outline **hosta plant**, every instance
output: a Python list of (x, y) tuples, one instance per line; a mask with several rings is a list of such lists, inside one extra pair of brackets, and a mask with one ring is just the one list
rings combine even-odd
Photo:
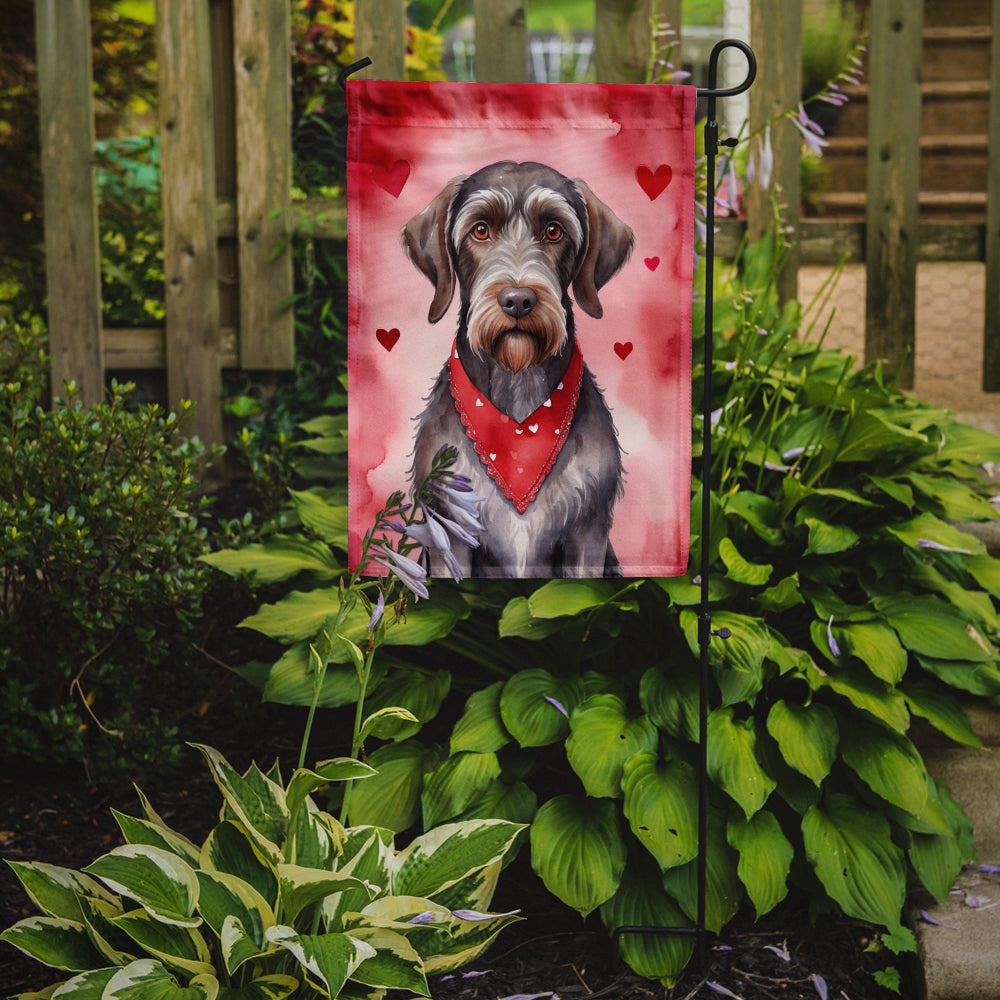
[(83, 1000), (275, 1000), (286, 997), (381, 998), (392, 988), (428, 997), (427, 975), (454, 969), (477, 956), (517, 914), (487, 913), (502, 862), (522, 827), (499, 820), (446, 824), (397, 850), (390, 830), (371, 826), (346, 827), (317, 807), (311, 795), (329, 782), (369, 779), (374, 770), (353, 758), (340, 758), (297, 770), (285, 784), (275, 766), (267, 774), (254, 765), (241, 775), (216, 750), (201, 746), (224, 802), (220, 820), (200, 846), (167, 826), (141, 794), (142, 819), (115, 813), (126, 841), (79, 872), (42, 863), (10, 863), (40, 913), (6, 929), (0, 938), (67, 976), (61, 984), (35, 996)]

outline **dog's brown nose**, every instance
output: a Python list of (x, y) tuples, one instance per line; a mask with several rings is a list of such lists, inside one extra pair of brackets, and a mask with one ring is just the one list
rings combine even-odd
[(498, 296), (498, 303), (505, 314), (515, 319), (527, 315), (537, 304), (537, 294), (531, 288), (510, 286), (503, 289)]

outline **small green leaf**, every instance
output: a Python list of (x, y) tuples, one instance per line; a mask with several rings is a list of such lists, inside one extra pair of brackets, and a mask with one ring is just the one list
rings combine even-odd
[(773, 571), (773, 564), (754, 564), (749, 562), (741, 555), (736, 546), (727, 536), (719, 541), (719, 555), (727, 569), (727, 576), (736, 582), (750, 586), (762, 586), (767, 583)]
[(455, 725), (451, 736), (450, 747), (452, 754), (461, 751), (495, 752), (510, 742), (511, 738), (503, 724), (500, 709), (500, 697), (503, 687), (503, 681), (498, 681), (474, 693), (468, 698), (463, 715)]
[(500, 774), (500, 766), (494, 753), (461, 752), (452, 755), (436, 770), (426, 776), (421, 800), (425, 828), (429, 828), (456, 817), (470, 806)]
[(773, 705), (768, 715), (767, 728), (780, 747), (783, 758), (792, 767), (809, 778), (818, 786), (831, 770), (836, 756), (839, 734), (835, 717), (828, 707), (817, 702), (813, 702), (805, 706), (779, 699)]
[(575, 615), (607, 603), (614, 595), (618, 588), (614, 582), (600, 579), (556, 579), (548, 582), (535, 591), (528, 599), (529, 609), (534, 618), (547, 619)]
[(795, 851), (784, 834), (774, 814), (762, 809), (749, 819), (738, 816), (730, 821), (727, 828), (727, 838), (730, 846), (739, 852), (738, 874), (755, 908), (758, 919), (776, 906), (788, 893), (787, 881)]
[(742, 721), (734, 720), (732, 707), (713, 709), (708, 718), (708, 773), (712, 780), (739, 804), (748, 819), (760, 809), (777, 783), (766, 773), (757, 761), (755, 724), (752, 717)]
[(851, 720), (849, 731), (850, 736), (842, 741), (840, 751), (845, 762), (875, 793), (905, 811), (917, 815), (921, 813), (927, 798), (927, 774), (919, 754), (909, 739), (901, 734), (864, 721), (856, 717)]
[(846, 551), (858, 542), (860, 535), (848, 526), (831, 524), (816, 518), (806, 517), (804, 522), (808, 528), (808, 542), (805, 555), (830, 555)]

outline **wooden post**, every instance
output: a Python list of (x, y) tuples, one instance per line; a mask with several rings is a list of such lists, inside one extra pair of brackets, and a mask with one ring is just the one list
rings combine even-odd
[(983, 390), (990, 392), (1000, 391), (1000, 0), (993, 0), (992, 13), (991, 72), (989, 118), (987, 202), (985, 254), (986, 266), (986, 288), (983, 369)]
[(651, 43), (650, 34), (651, 0), (595, 0), (595, 45), (594, 56), (597, 83), (645, 83), (648, 75)]
[(670, 55), (670, 60), (675, 71), (682, 70), (683, 53), (682, 48), (682, 5), (681, 0), (654, 0), (657, 20), (665, 23), (676, 33), (668, 37), (665, 49), (673, 42), (673, 46)]
[(915, 368), (916, 268), (918, 247), (922, 29), (924, 3), (911, 0), (872, 0), (870, 14), (868, 154), (867, 159), (866, 263), (867, 274), (865, 360), (885, 359), (893, 370), (900, 369), (900, 388), (912, 388)]
[(527, 78), (527, 38), (524, 0), (475, 0), (474, 7), (475, 33), (475, 53), (474, 74), (477, 82), (524, 82)]
[(158, 0), (156, 26), (159, 81), (162, 195), (164, 222), (164, 265), (166, 281), (166, 342), (168, 397), (171, 404), (185, 398), (197, 404), (191, 431), (208, 443), (219, 443), (223, 438), (220, 382), (218, 265), (208, 0)]
[(406, 80), (405, 57), (406, 42), (405, 37), (405, 0), (363, 0), (355, 5), (355, 57), (359, 59), (366, 56), (372, 59), (373, 65), (355, 74), (356, 78), (366, 78), (384, 80)]
[[(237, 212), (240, 290), (239, 343), (241, 368), (248, 369), (294, 369), (294, 327), (292, 310), (282, 305), (294, 291), (288, 208), (291, 202), (291, 150), (290, 7), (286, 0), (247, 0), (234, 4), (234, 61), (236, 86)], [(275, 254), (276, 248), (284, 242), (284, 248)]]
[(81, 390), (80, 399), (87, 405), (98, 403), (104, 395), (99, 256), (93, 124), (91, 38), (88, 0), (35, 0), (41, 151), (44, 191), (44, 221), (50, 351), (52, 356), (51, 384), (53, 395), (63, 395), (63, 381), (75, 381)]
[[(752, 241), (761, 238), (775, 219), (775, 203), (778, 207), (779, 226), (792, 229), (793, 244), (777, 277), (778, 294), (781, 301), (796, 299), (798, 292), (798, 270), (800, 261), (799, 230), (801, 133), (792, 122), (779, 116), (797, 107), (801, 99), (801, 63), (802, 7), (800, 0), (759, 0), (751, 6), (751, 38), (760, 72), (753, 87), (749, 90), (750, 132), (754, 132), (776, 117), (771, 129), (774, 166), (767, 188), (762, 187), (758, 176), (747, 194), (748, 233)], [(734, 135), (740, 122), (731, 122), (727, 131)]]

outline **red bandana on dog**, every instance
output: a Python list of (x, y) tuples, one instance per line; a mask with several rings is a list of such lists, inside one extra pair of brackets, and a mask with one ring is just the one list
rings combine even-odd
[(520, 424), (494, 406), (476, 387), (467, 374), (458, 357), (457, 346), (453, 348), (450, 362), (451, 392), (463, 424), (490, 476), (520, 514), (526, 511), (558, 457), (574, 415), (582, 384), (583, 362), (579, 347), (576, 343), (566, 373), (549, 398)]

